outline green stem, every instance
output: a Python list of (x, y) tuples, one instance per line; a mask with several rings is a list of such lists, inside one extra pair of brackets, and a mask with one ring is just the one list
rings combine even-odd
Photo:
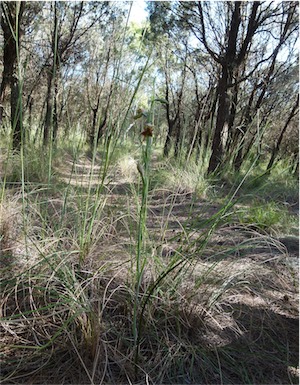
[(149, 135), (146, 139), (146, 145), (143, 149), (142, 156), (143, 166), (138, 168), (141, 175), (142, 183), (142, 200), (140, 209), (139, 218), (137, 240), (136, 262), (135, 285), (135, 293), (133, 315), (133, 327), (134, 343), (136, 351), (135, 354), (135, 366), (137, 370), (138, 358), (140, 334), (138, 319), (138, 312), (140, 301), (139, 299), (140, 295), (140, 289), (142, 277), (146, 262), (146, 257), (144, 251), (144, 241), (146, 233), (147, 206), (148, 202), (149, 186), (149, 178), (151, 155), (152, 139)]

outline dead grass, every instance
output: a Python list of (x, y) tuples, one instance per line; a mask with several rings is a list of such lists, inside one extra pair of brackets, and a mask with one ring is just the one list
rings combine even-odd
[[(28, 219), (30, 245), (26, 255), (17, 251), (25, 232), (20, 217), (19, 195), (13, 195), (13, 204), (4, 201), (1, 210), (1, 262), (10, 251), (15, 260), (12, 270), (7, 269), (1, 280), (1, 377), (3, 384), (91, 384), (120, 383), (205, 384), (290, 384), (298, 382), (298, 270), (288, 262), (292, 254), (278, 239), (234, 223), (222, 223), (210, 238), (203, 242), (203, 235), (211, 223), (202, 224), (220, 210), (219, 205), (199, 197), (192, 188), (186, 191), (176, 189), (154, 190), (150, 193), (147, 229), (147, 263), (140, 289), (140, 303), (147, 303), (140, 315), (142, 335), (137, 369), (134, 360), (132, 320), (134, 298), (133, 267), (134, 244), (137, 219), (136, 199), (132, 187), (136, 177), (133, 162), (128, 158), (128, 164), (120, 161), (117, 171), (103, 193), (103, 209), (95, 221), (91, 241), (83, 262), (79, 264), (80, 246), (80, 221), (87, 185), (82, 182), (90, 177), (90, 162), (82, 158), (74, 173), (70, 172), (73, 161), (64, 164), (62, 181), (69, 181), (68, 206), (64, 207), (64, 195), (47, 191), (32, 193), (28, 198), (30, 212)], [(162, 271), (174, 260), (185, 261), (155, 285)], [(99, 170), (94, 169), (93, 176), (96, 186)]]

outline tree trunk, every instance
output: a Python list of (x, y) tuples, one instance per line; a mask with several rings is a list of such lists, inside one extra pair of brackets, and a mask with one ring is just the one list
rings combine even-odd
[(214, 172), (221, 163), (222, 161), (223, 150), (222, 145), (222, 135), (225, 125), (228, 124), (229, 108), (228, 92), (227, 91), (228, 74), (227, 67), (223, 65), (221, 79), (220, 77), (218, 88), (218, 103), (217, 118), (215, 130), (213, 137), (212, 148), (212, 152), (209, 163), (208, 173)]
[(96, 128), (97, 115), (98, 109), (98, 105), (96, 108), (92, 108), (92, 124), (91, 128), (89, 132), (89, 144), (91, 151), (92, 149), (93, 151), (95, 138)]
[(97, 144), (98, 146), (101, 138), (102, 138), (106, 124), (107, 120), (107, 116), (108, 110), (106, 110), (105, 113), (104, 117), (100, 124), (99, 125), (97, 136)]
[(167, 102), (165, 106), (166, 108), (166, 116), (168, 125), (168, 129), (166, 138), (164, 146), (163, 153), (164, 157), (168, 157), (171, 147), (171, 140), (173, 133), (175, 125), (176, 119), (178, 118), (172, 119), (171, 117), (170, 104), (169, 93), (169, 89), (167, 73), (166, 71), (165, 76), (165, 88), (166, 86), (165, 93), (165, 98)]
[(46, 112), (44, 126), (43, 144), (46, 146), (49, 142), (49, 140), (51, 132), (52, 123), (53, 109), (53, 93), (52, 86), (53, 78), (51, 69), (48, 68), (47, 75), (47, 85), (46, 106)]
[(168, 130), (166, 140), (164, 146), (163, 155), (166, 157), (168, 157), (171, 147), (171, 139), (173, 134), (174, 128), (174, 123), (176, 123), (172, 120), (171, 120), (169, 121), (168, 122)]
[(12, 75), (11, 82), (11, 102), (10, 100), (11, 108), (11, 124), (13, 135), (13, 150), (20, 150), (21, 145), (22, 141), (22, 113), (21, 109), (22, 107), (21, 94), (21, 90), (20, 90), (18, 78)]
[(28, 117), (28, 129), (31, 130), (32, 122), (32, 113), (34, 100), (32, 96), (29, 96), (28, 107), (28, 112), (29, 116)]
[(20, 81), (18, 77), (18, 54), (20, 46), (20, 42), (21, 32), (20, 23), (25, 5), (25, 2), (3, 2), (1, 5), (2, 16), (1, 21), (1, 27), (3, 31), (4, 42), (3, 59), (3, 75), (0, 90), (0, 124), (3, 117), (3, 104), (6, 91), (9, 85), (11, 91), (10, 98), (11, 118), (10, 116), (13, 141), (12, 140), (13, 150), (19, 150), (21, 146), (23, 133), (22, 118), (22, 90), (20, 85)]
[(176, 134), (174, 148), (174, 156), (176, 159), (180, 155), (182, 142), (182, 130), (180, 117), (177, 122), (176, 129)]
[(58, 87), (57, 82), (59, 70), (59, 66), (61, 61), (61, 54), (58, 49), (59, 45), (59, 41), (58, 28), (59, 27), (58, 20), (57, 4), (55, 1), (53, 4), (54, 10), (53, 29), (52, 33), (51, 48), (53, 57), (52, 58), (52, 63), (47, 65), (46, 69), (47, 73), (47, 84), (46, 107), (46, 114), (45, 118), (44, 129), (43, 144), (46, 145), (49, 143), (50, 135), (52, 140), (56, 139), (57, 133), (57, 97)]
[(276, 146), (274, 146), (272, 153), (271, 158), (267, 167), (266, 171), (269, 171), (272, 167), (275, 161), (277, 155), (280, 149), (280, 146), (283, 139), (284, 134), (286, 131), (292, 119), (295, 115), (297, 111), (299, 103), (299, 94), (296, 101), (296, 102), (293, 107), (283, 128), (281, 132), (277, 141)]
[(53, 104), (54, 102), (53, 111), (53, 143), (56, 143), (58, 134), (58, 110), (57, 106), (58, 102), (57, 103), (58, 93), (58, 79), (57, 74), (54, 79), (54, 97)]

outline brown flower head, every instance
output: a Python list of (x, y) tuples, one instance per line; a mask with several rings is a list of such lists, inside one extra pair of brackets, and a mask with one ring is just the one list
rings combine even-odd
[(146, 124), (144, 127), (144, 131), (140, 134), (144, 136), (144, 138), (148, 137), (152, 137), (153, 135), (153, 125), (150, 124)]

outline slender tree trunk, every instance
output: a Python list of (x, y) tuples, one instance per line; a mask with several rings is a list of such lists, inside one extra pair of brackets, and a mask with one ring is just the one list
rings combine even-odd
[(50, 135), (52, 140), (55, 140), (57, 135), (57, 95), (58, 87), (57, 82), (59, 70), (59, 66), (61, 61), (61, 54), (59, 51), (59, 40), (58, 29), (59, 25), (58, 20), (57, 4), (55, 1), (53, 4), (54, 10), (53, 27), (51, 44), (52, 56), (52, 63), (46, 67), (47, 75), (47, 84), (46, 107), (46, 114), (45, 118), (44, 129), (43, 144), (46, 145), (49, 143)]
[(22, 116), (22, 90), (20, 84), (20, 80), (18, 77), (18, 54), (20, 46), (21, 31), (20, 24), (25, 5), (25, 2), (10, 2), (6, 1), (1, 4), (2, 17), (1, 20), (1, 27), (3, 31), (4, 40), (3, 63), (3, 76), (0, 88), (0, 122), (2, 121), (3, 115), (3, 105), (5, 93), (8, 86), (10, 87), (10, 91), (11, 125), (13, 141), (12, 142), (14, 150), (19, 150), (21, 146), (23, 133)]
[[(99, 125), (97, 136), (97, 145), (98, 145), (100, 140), (103, 135), (107, 123), (107, 119), (109, 115), (110, 106), (112, 98), (114, 87), (113, 83), (111, 83), (110, 90), (105, 108), (104, 115), (104, 116), (102, 120)], [(100, 102), (100, 94), (99, 96), (99, 104)]]
[(13, 76), (11, 80), (11, 103), (10, 101), (11, 107), (11, 125), (13, 133), (13, 150), (19, 150), (21, 146), (22, 140), (22, 110), (21, 91), (19, 86), (19, 82), (17, 77)]
[(273, 149), (270, 161), (269, 162), (266, 171), (269, 171), (272, 167), (274, 163), (280, 149), (280, 146), (283, 139), (283, 137), (292, 119), (295, 115), (297, 112), (297, 111), (299, 104), (299, 94), (295, 103), (281, 132), (278, 139), (276, 144)]
[(168, 130), (166, 140), (164, 146), (163, 153), (166, 158), (169, 154), (171, 147), (171, 139), (173, 134), (174, 128), (174, 122), (175, 121), (171, 120), (169, 121), (168, 122)]
[(191, 132), (190, 138), (189, 145), (187, 149), (186, 156), (187, 161), (189, 160), (191, 155), (196, 151), (196, 162), (198, 163), (199, 158), (202, 139), (202, 131), (200, 127), (201, 120), (202, 116), (200, 106), (198, 103), (197, 109), (195, 114), (194, 123), (195, 129), (194, 127), (194, 132)]
[(4, 101), (6, 96), (6, 92), (9, 87), (10, 89), (11, 83), (11, 77), (13, 76), (14, 68), (14, 63), (16, 60), (15, 41), (11, 35), (11, 31), (9, 25), (10, 20), (9, 19), (9, 15), (7, 15), (10, 6), (5, 3), (1, 4), (2, 17), (1, 18), (1, 26), (3, 33), (4, 40), (3, 49), (3, 64), (2, 79), (0, 89), (0, 122), (1, 124), (3, 119), (4, 105)]
[(53, 111), (53, 142), (56, 143), (58, 134), (58, 110), (57, 106), (58, 102), (58, 78), (56, 74), (54, 81), (54, 97), (53, 104), (54, 102)]
[(94, 145), (95, 136), (96, 128), (96, 124), (98, 108), (96, 107), (97, 108), (92, 108), (92, 125), (90, 130), (89, 131), (89, 145), (91, 150), (93, 149)]
[(165, 94), (165, 98), (167, 102), (165, 106), (166, 108), (166, 116), (168, 124), (168, 129), (166, 138), (163, 151), (163, 156), (168, 157), (171, 147), (171, 141), (175, 125), (176, 119), (177, 118), (173, 119), (171, 117), (170, 107), (169, 92), (169, 88), (167, 76), (167, 73), (165, 74), (166, 78), (166, 82), (165, 86), (166, 86)]
[(47, 85), (46, 106), (46, 112), (44, 126), (43, 144), (46, 146), (49, 142), (51, 131), (52, 126), (53, 106), (53, 93), (52, 86), (53, 78), (51, 69), (48, 68), (47, 75)]
[(179, 118), (176, 127), (176, 134), (174, 148), (174, 157), (177, 158), (180, 154), (180, 150), (182, 142), (182, 132), (181, 121)]
[(209, 163), (208, 171), (209, 173), (214, 172), (221, 163), (223, 154), (222, 139), (222, 135), (225, 125), (228, 124), (229, 108), (228, 91), (227, 93), (228, 87), (227, 83), (228, 81), (228, 74), (227, 67), (223, 66), (222, 70), (222, 74), (219, 82), (218, 89), (218, 103), (217, 118), (215, 130), (213, 137), (212, 148), (212, 152)]
[(32, 113), (34, 100), (32, 96), (29, 96), (28, 107), (28, 112), (29, 116), (28, 117), (28, 129), (31, 130), (32, 122)]
[(228, 118), (228, 135), (227, 142), (225, 147), (226, 153), (228, 159), (230, 158), (234, 137), (233, 126), (234, 128), (234, 122), (236, 117), (236, 113), (238, 100), (239, 90), (238, 84), (237, 81), (232, 89), (232, 93), (230, 110)]
[(102, 138), (106, 124), (107, 120), (107, 116), (108, 112), (106, 109), (105, 114), (103, 120), (100, 122), (97, 135), (97, 146), (99, 143), (101, 138)]

